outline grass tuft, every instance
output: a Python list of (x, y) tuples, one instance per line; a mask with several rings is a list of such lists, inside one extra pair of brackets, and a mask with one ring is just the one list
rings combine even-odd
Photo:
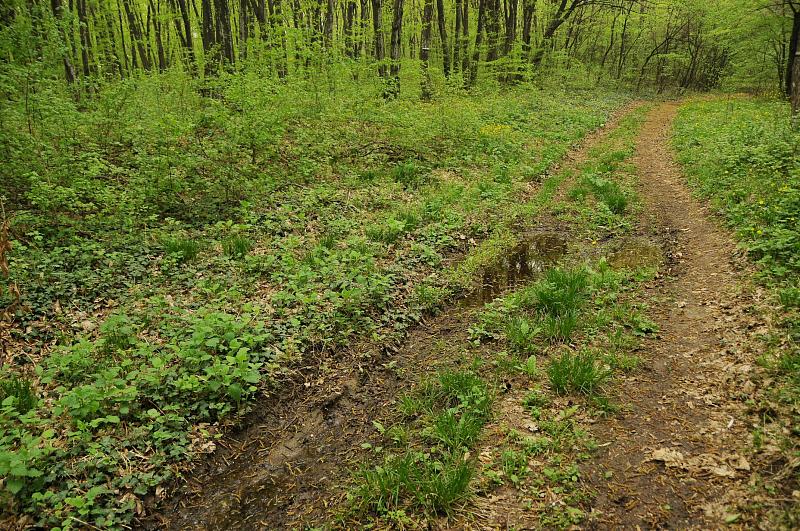
[(553, 360), (548, 367), (547, 372), (550, 382), (555, 392), (559, 394), (565, 394), (571, 391), (587, 394), (591, 394), (606, 381), (611, 374), (600, 365), (598, 356), (589, 350), (577, 353), (565, 352), (559, 357)]

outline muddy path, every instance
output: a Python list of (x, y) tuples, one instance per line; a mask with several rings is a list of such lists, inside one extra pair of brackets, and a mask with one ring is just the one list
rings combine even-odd
[(639, 229), (665, 244), (667, 259), (662, 276), (648, 285), (645, 293), (651, 316), (661, 328), (659, 334), (645, 343), (642, 368), (617, 385), (618, 400), (623, 406), (622, 412), (594, 425), (592, 431), (602, 450), (583, 470), (595, 495), (585, 527), (594, 529), (645, 528), (718, 528), (728, 524), (743, 524), (735, 506), (745, 500), (750, 468), (745, 449), (751, 438), (744, 403), (755, 387), (751, 380), (756, 354), (750, 350), (748, 339), (765, 326), (754, 310), (759, 297), (748, 281), (749, 275), (730, 234), (718, 227), (705, 207), (691, 197), (670, 148), (670, 134), (678, 103), (664, 103), (653, 108), (639, 133), (634, 160), (639, 179), (639, 193), (645, 205)]
[[(164, 529), (293, 529), (329, 521), (333, 516), (331, 510), (344, 500), (352, 473), (364, 460), (363, 444), (376, 436), (373, 420), (386, 417), (398, 394), (448, 360), (442, 352), (467, 341), (468, 327), (485, 302), (542, 270), (536, 260), (553, 261), (566, 251), (565, 239), (533, 220), (529, 226), (518, 228), (528, 236), (522, 263), (518, 251), (484, 279), (484, 287), (438, 315), (427, 319), (412, 329), (404, 342), (389, 348), (358, 348), (320, 360), (320, 367), (306, 372), (303, 380), (266, 399), (251, 416), (248, 427), (222, 440), (216, 452), (197, 467), (184, 484), (160, 504), (161, 510), (143, 522), (145, 527)], [(642, 103), (633, 102), (611, 116), (605, 126), (589, 135), (550, 172), (569, 170), (586, 160), (591, 149), (615, 129), (620, 120)], [(529, 195), (537, 192), (532, 183)]]

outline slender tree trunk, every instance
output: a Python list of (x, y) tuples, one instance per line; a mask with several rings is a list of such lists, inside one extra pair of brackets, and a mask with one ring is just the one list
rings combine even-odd
[(443, 64), (443, 71), (446, 78), (449, 78), (451, 68), (450, 49), (450, 45), (447, 34), (444, 0), (436, 0), (437, 19), (440, 38), (442, 48)]
[(345, 55), (349, 57), (355, 57), (356, 53), (354, 42), (354, 28), (357, 6), (355, 0), (347, 0), (345, 8), (344, 25), (343, 29), (344, 37), (344, 45)]
[(531, 43), (533, 20), (536, 8), (536, 0), (523, 0), (523, 17), (522, 40), (523, 55), (527, 61), (530, 59), (531, 49)]
[[(63, 20), (63, 6), (60, 0), (51, 0), (51, 7), (53, 14), (59, 25), (59, 36), (63, 39), (65, 47), (66, 48), (67, 35), (61, 24)], [(65, 50), (62, 60), (64, 66), (65, 78), (68, 84), (73, 85), (76, 79), (76, 73), (68, 52)]]
[(90, 58), (90, 52), (91, 42), (89, 32), (89, 25), (87, 11), (86, 0), (76, 0), (79, 25), (79, 34), (82, 69), (83, 76), (87, 78), (91, 75)]
[(152, 0), (148, 0), (150, 10), (153, 14), (151, 21), (154, 32), (154, 38), (156, 45), (156, 49), (159, 71), (162, 72), (167, 69), (167, 61), (162, 39), (162, 28), (160, 18), (160, 10), (157, 10)]
[[(136, 14), (131, 7), (131, 0), (122, 0), (123, 5), (127, 16), (132, 45), (138, 52), (140, 61), (143, 69), (147, 71), (151, 70), (151, 61), (144, 41), (140, 22)], [(135, 54), (134, 49), (131, 54)]]
[(231, 23), (231, 18), (228, 0), (215, 0), (215, 8), (217, 44), (221, 46), (222, 59), (226, 64), (231, 65), (235, 63), (232, 28)]
[(425, 0), (423, 9), (422, 24), (420, 47), (420, 56), (422, 72), (421, 87), (421, 100), (428, 101), (432, 99), (432, 85), (430, 76), (429, 65), (431, 38), (431, 31), (433, 7), (433, 0)]
[(369, 0), (360, 0), (360, 22), (358, 38), (356, 40), (355, 47), (356, 45), (355, 53), (355, 57), (360, 57), (363, 49), (367, 48), (366, 54), (368, 51), (367, 39), (369, 23)]
[(239, 0), (238, 26), (239, 48), (239, 58), (242, 60), (247, 57), (247, 43), (250, 31), (250, 17), (248, 0)]
[(196, 74), (196, 62), (194, 48), (194, 41), (193, 32), (191, 24), (190, 15), (187, 4), (187, 0), (177, 0), (178, 5), (180, 12), (183, 25), (185, 38), (184, 43), (190, 70), (192, 74)]
[(460, 38), (462, 49), (462, 71), (465, 77), (470, 69), (469, 58), (469, 0), (463, 0), (462, 5), (462, 34)]
[(332, 46), (333, 40), (334, 12), (335, 8), (334, 0), (327, 0), (327, 4), (323, 29), (323, 41), (326, 48), (330, 48)]
[(454, 36), (453, 59), (453, 68), (457, 70), (460, 66), (461, 54), (462, 8), (462, 0), (455, 0), (455, 21)]
[(507, 4), (506, 25), (506, 30), (504, 43), (502, 52), (505, 57), (510, 54), (517, 39), (518, 13), (518, 4), (519, 0), (508, 0)]
[(785, 76), (785, 89), (787, 97), (793, 97), (793, 79), (797, 79), (794, 76), (794, 67), (796, 60), (798, 49), (798, 42), (800, 42), (800, 11), (796, 11), (793, 15), (792, 31), (790, 40), (788, 56), (787, 57), (787, 66)]
[(477, 31), (475, 41), (475, 47), (473, 51), (469, 74), (468, 86), (473, 87), (477, 80), (477, 72), (480, 59), (480, 54), (483, 38), (486, 15), (486, 1), (492, 1), (490, 0), (479, 0), (478, 8)]
[(498, 54), (500, 30), (499, 26), (500, 20), (500, 0), (484, 0), (488, 2), (486, 20), (486, 26), (488, 45), (486, 62), (493, 62), (498, 58)]
[(371, 0), (372, 7), (374, 34), (375, 48), (374, 52), (375, 58), (378, 63), (378, 74), (382, 77), (387, 79), (388, 71), (385, 61), (385, 40), (383, 32), (383, 25), (382, 0)]
[(400, 81), (399, 77), (401, 52), (404, 0), (394, 0), (393, 9), (393, 20), (392, 25), (390, 54), (391, 62), (390, 70), (391, 78), (388, 93), (389, 97), (395, 97), (399, 95), (400, 87)]

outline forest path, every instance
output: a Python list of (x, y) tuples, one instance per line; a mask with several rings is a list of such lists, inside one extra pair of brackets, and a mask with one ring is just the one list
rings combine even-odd
[[(155, 529), (293, 529), (330, 520), (332, 508), (341, 505), (346, 496), (348, 482), (365, 457), (362, 444), (374, 439), (377, 431), (372, 421), (389, 416), (398, 395), (407, 390), (413, 381), (460, 356), (469, 339), (468, 329), (482, 308), (478, 301), (466, 301), (453, 306), (414, 327), (402, 345), (391, 345), (381, 351), (365, 350), (357, 344), (337, 357), (320, 361), (321, 368), (304, 372), (305, 381), (290, 385), (265, 400), (251, 416), (245, 429), (226, 438), (208, 460), (200, 462), (185, 484), (161, 505), (162, 511), (149, 517), (143, 526)], [(572, 171), (588, 159), (593, 148), (615, 131), (620, 121), (642, 103), (635, 101), (616, 112), (604, 126), (586, 136), (551, 172)], [(535, 195), (538, 185), (532, 183), (528, 194)], [(556, 195), (564, 195), (563, 185)]]
[(750, 440), (744, 402), (754, 386), (749, 377), (756, 355), (748, 349), (748, 337), (762, 324), (752, 313), (755, 301), (731, 235), (714, 224), (707, 209), (692, 197), (671, 151), (670, 134), (679, 104), (671, 102), (655, 106), (644, 123), (636, 143), (634, 162), (639, 176), (639, 193), (646, 207), (640, 221), (643, 230), (668, 243), (666, 272), (646, 288), (651, 316), (660, 327), (659, 335), (645, 342), (642, 369), (628, 376), (619, 386), (622, 412), (596, 423), (591, 430), (602, 450), (582, 469), (596, 495), (586, 526), (599, 529), (638, 528), (715, 528), (735, 523), (741, 518), (732, 507), (745, 496), (750, 467), (741, 450)]

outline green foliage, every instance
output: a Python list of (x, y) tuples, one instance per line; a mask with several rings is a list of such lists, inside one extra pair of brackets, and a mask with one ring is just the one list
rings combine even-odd
[(592, 394), (611, 374), (601, 366), (599, 357), (589, 349), (576, 353), (568, 351), (563, 352), (560, 356), (552, 360), (547, 370), (548, 377), (555, 393), (562, 394), (573, 391), (585, 394)]
[(797, 170), (800, 160), (797, 148), (800, 138), (791, 128), (788, 105), (739, 99), (691, 103), (681, 110), (676, 126), (675, 141), (681, 161), (686, 167), (692, 183), (703, 197), (709, 198), (714, 206), (721, 212), (751, 254), (770, 277), (795, 287), (800, 274), (800, 177)]
[(183, 238), (166, 238), (163, 243), (164, 248), (167, 254), (175, 256), (179, 262), (190, 262), (195, 260), (198, 256), (201, 249), (201, 245), (199, 241), (193, 239)]
[(415, 392), (402, 396), (399, 402), (399, 409), (407, 417), (421, 416), (424, 428), (419, 435), (431, 445), (427, 451), (419, 451), (406, 440), (410, 448), (401, 454), (387, 457), (381, 465), (361, 471), (357, 478), (359, 483), (351, 496), (355, 507), (362, 511), (373, 511), (382, 516), (399, 509), (412, 507), (430, 514), (442, 513), (449, 514), (454, 504), (468, 496), (470, 481), (474, 474), (475, 464), (463, 456), (475, 443), (484, 425), (490, 417), (492, 398), (486, 383), (471, 371), (444, 371), (435, 378), (424, 382)]
[(38, 399), (31, 380), (17, 375), (11, 375), (0, 380), (0, 402), (5, 406), (12, 406), (19, 414), (23, 415), (29, 412), (37, 405)]
[(234, 235), (223, 240), (222, 245), (224, 254), (230, 257), (240, 259), (247, 255), (253, 247), (253, 243), (252, 240), (245, 236), (239, 235)]
[(543, 280), (534, 286), (532, 294), (533, 299), (532, 303), (534, 308), (543, 314), (553, 317), (562, 317), (572, 315), (579, 310), (584, 301), (587, 294), (588, 282), (588, 274), (582, 270), (567, 270), (559, 268), (554, 268), (547, 271)]
[[(498, 242), (520, 200), (521, 182), (536, 178), (625, 98), (598, 91), (530, 93), (528, 86), (474, 96), (448, 90), (423, 108), (413, 99), (376, 101), (371, 83), (342, 76), (338, 92), (320, 91), (310, 79), (275, 82), (249, 70), (224, 77), (212, 99), (202, 96), (200, 82), (173, 70), (163, 75), (107, 84), (79, 105), (49, 81), (29, 79), (28, 100), (5, 101), (0, 126), (0, 152), (8, 162), (0, 171), (0, 192), (13, 216), (10, 279), (21, 287), (23, 304), (15, 308), (14, 335), (35, 346), (56, 345), (39, 363), (39, 372), (23, 370), (41, 399), (23, 414), (8, 403), (0, 420), (0, 462), (12, 479), (6, 482), (6, 508), (42, 527), (61, 526), (73, 516), (99, 528), (128, 525), (141, 501), (220, 434), (205, 425), (228, 425), (249, 408), (268, 381), (297, 362), (315, 364), (317, 352), (344, 348), (355, 337), (373, 337), (378, 342), (397, 338), (425, 312), (441, 308), (499, 254), (501, 245), (484, 254), (466, 245), (470, 240)], [(468, 408), (458, 399), (410, 397), (406, 408), (431, 429), (424, 441), (441, 449), (471, 442), (488, 412), (462, 388)], [(463, 270), (451, 260), (468, 249)], [(0, 307), (12, 302), (2, 293)]]

